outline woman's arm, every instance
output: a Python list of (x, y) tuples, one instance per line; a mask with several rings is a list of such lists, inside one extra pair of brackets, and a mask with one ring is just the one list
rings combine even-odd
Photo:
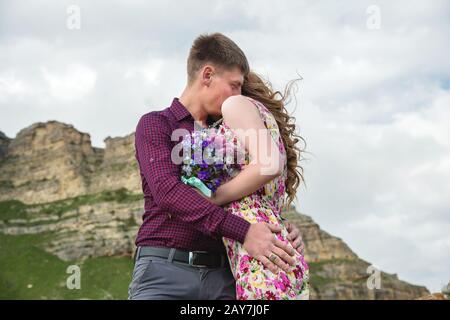
[(259, 111), (255, 105), (246, 97), (241, 95), (230, 97), (223, 102), (222, 109), (222, 113), (224, 121), (236, 134), (241, 143), (249, 153), (251, 161), (237, 176), (219, 187), (211, 200), (216, 204), (221, 205), (240, 199), (254, 192), (267, 183), (279, 175), (283, 167), (284, 159), (279, 151), (279, 149), (260, 116)]

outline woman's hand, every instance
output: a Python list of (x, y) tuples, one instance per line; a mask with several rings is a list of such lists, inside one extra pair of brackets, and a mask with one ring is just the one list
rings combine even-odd
[(287, 221), (284, 222), (284, 223), (286, 227), (288, 232), (289, 232), (288, 239), (292, 246), (296, 249), (298, 253), (304, 255), (304, 245), (300, 231), (294, 224)]

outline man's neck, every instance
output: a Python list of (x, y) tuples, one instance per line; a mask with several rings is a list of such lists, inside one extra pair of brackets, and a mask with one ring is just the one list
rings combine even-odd
[(206, 126), (208, 123), (208, 115), (204, 109), (203, 106), (198, 99), (196, 94), (188, 87), (186, 87), (180, 97), (179, 100), (186, 108), (191, 114), (195, 121), (199, 122), (202, 126)]

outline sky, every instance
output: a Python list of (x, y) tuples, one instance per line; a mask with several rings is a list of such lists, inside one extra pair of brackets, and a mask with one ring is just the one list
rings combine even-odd
[(272, 1), (143, 1), (37, 1), (29, 2), (0, 0), (0, 130), (12, 139), (22, 129), (34, 123), (55, 120), (70, 124), (80, 131), (89, 133), (94, 147), (104, 147), (104, 138), (123, 136), (134, 132), (139, 118), (145, 113), (166, 108), (183, 91), (186, 81), (186, 58), (193, 40), (201, 33), (221, 32), (235, 41), (244, 51), (252, 69), (265, 77), (280, 91), (289, 80), (300, 77), (295, 98), (286, 108), (296, 119), (297, 130), (307, 143), (301, 162), (306, 183), (298, 189), (296, 206), (299, 211), (310, 216), (325, 230), (343, 239), (360, 257), (387, 272), (397, 273), (400, 279), (439, 292), (450, 280), (450, 158), (450, 4), (446, 1), (315, 1), (281, 0), (276, 4)]

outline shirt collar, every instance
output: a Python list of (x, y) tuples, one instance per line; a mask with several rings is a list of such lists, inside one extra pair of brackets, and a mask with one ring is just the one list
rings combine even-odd
[(193, 117), (192, 116), (190, 113), (186, 108), (179, 100), (178, 98), (174, 98), (170, 107), (171, 112), (173, 113), (177, 121), (181, 121), (183, 119), (189, 116)]
[[(171, 106), (170, 107), (171, 112), (173, 113), (177, 121), (180, 121), (188, 117), (192, 120), (194, 120), (194, 119), (191, 114), (187, 109), (179, 100), (179, 98), (175, 97), (172, 102)], [(215, 119), (211, 118), (213, 117), (208, 116), (207, 118), (207, 122), (208, 126), (213, 124)]]

